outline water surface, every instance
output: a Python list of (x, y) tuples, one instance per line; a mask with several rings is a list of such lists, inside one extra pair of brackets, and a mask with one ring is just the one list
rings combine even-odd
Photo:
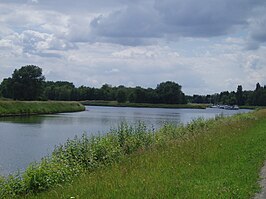
[(31, 162), (38, 161), (43, 157), (52, 152), (54, 146), (64, 142), (68, 139), (72, 139), (75, 135), (80, 136), (84, 133), (89, 135), (94, 134), (104, 134), (111, 128), (115, 128), (122, 122), (126, 122), (133, 124), (140, 121), (145, 123), (150, 128), (157, 128), (166, 122), (176, 124), (189, 122), (193, 119), (200, 117), (207, 118), (211, 118), (217, 115), (222, 114), (227, 116), (241, 112), (246, 112), (250, 110), (241, 110), (205, 109), (173, 109), (151, 108), (138, 108), (116, 107), (104, 107), (88, 106), (84, 112), (58, 114), (26, 117), (0, 118), (0, 175), (6, 175), (16, 171), (19, 169), (23, 170)]

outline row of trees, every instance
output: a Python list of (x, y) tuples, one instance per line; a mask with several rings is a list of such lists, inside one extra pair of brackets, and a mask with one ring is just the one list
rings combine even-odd
[(124, 86), (112, 87), (111, 85), (105, 84), (100, 88), (94, 88), (83, 86), (76, 88), (73, 83), (65, 81), (59, 81), (55, 82), (49, 81), (45, 81), (45, 78), (42, 74), (42, 69), (37, 66), (31, 65), (21, 67), (18, 71), (17, 69), (13, 72), (12, 76), (3, 80), (0, 86), (0, 96), (17, 100), (71, 100), (75, 101), (86, 100), (106, 100), (108, 101), (115, 100), (119, 102), (148, 103), (183, 104), (188, 102), (195, 103), (204, 103), (236, 105), (251, 105), (266, 106), (266, 86), (262, 87), (258, 82), (254, 91), (244, 91), (241, 85), (238, 86), (236, 91), (228, 92), (230, 91), (225, 91), (218, 94), (208, 95), (201, 95), (185, 96), (181, 89), (181, 86), (177, 83), (169, 81), (158, 84), (155, 89), (138, 87), (133, 88)]
[(178, 104), (186, 103), (185, 96), (181, 90), (181, 86), (177, 83), (168, 81), (159, 84), (155, 89), (149, 88), (147, 89), (139, 87), (132, 88), (123, 86), (113, 87), (110, 85), (106, 84), (99, 88), (94, 88), (83, 86), (76, 88), (73, 83), (62, 81), (53, 82), (51, 81), (45, 81), (45, 78), (42, 74), (42, 69), (37, 66), (31, 65), (22, 67), (18, 70), (15, 70), (11, 77), (4, 79), (0, 86), (0, 92), (3, 97), (10, 98), (17, 100), (73, 100), (77, 101), (82, 100), (116, 100), (119, 102), (125, 102), (127, 101), (135, 103), (155, 103)]
[(187, 98), (188, 102), (195, 103), (204, 103), (221, 104), (236, 105), (234, 104), (241, 105), (245, 105), (262, 106), (266, 106), (266, 86), (262, 87), (258, 82), (254, 91), (243, 91), (243, 89), (241, 85), (238, 86), (236, 91), (228, 92), (229, 91), (224, 91), (219, 94), (207, 95), (199, 95), (187, 96)]
[(181, 90), (181, 86), (174, 82), (169, 82), (171, 81), (160, 83), (155, 89), (149, 88), (147, 89), (139, 87), (132, 88), (123, 86), (113, 87), (111, 85), (105, 84), (100, 88), (94, 88), (82, 86), (77, 88), (71, 83), (62, 81), (54, 82), (49, 81), (44, 83), (44, 98), (52, 100), (105, 100), (110, 101), (115, 100), (119, 102), (125, 102), (127, 101), (135, 103), (158, 103), (175, 104), (179, 104), (186, 103), (184, 94)]

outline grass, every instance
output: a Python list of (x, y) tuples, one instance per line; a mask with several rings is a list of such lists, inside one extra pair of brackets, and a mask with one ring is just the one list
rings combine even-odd
[(241, 109), (254, 109), (252, 110), (265, 109), (266, 107), (264, 106), (252, 106), (248, 105), (244, 105), (239, 107)]
[(127, 102), (123, 103), (119, 103), (116, 101), (110, 101), (96, 100), (92, 100), (90, 101), (84, 101), (80, 102), (84, 105), (100, 106), (104, 106), (123, 107), (136, 107), (155, 108), (180, 108), (199, 109), (204, 109), (208, 107), (208, 104), (160, 104), (142, 103), (133, 103)]
[(52, 101), (0, 101), (0, 117), (7, 116), (19, 116), (24, 115), (45, 114), (56, 113), (65, 112), (69, 112), (82, 111), (86, 108), (84, 106), (77, 102), (72, 102)]
[(0, 197), (43, 198), (250, 198), (259, 190), (258, 181), (259, 177), (258, 173), (266, 157), (266, 110), (260, 110), (253, 113), (238, 115), (229, 118), (219, 117), (206, 121), (202, 119), (198, 119), (185, 126), (177, 126), (166, 125), (157, 132), (149, 131), (143, 124), (133, 127), (123, 124), (117, 129), (102, 137), (89, 138), (85, 136), (69, 141), (65, 144), (56, 148), (52, 156), (43, 159), (41, 163), (37, 163), (30, 166), (21, 176), (11, 176), (1, 182)]

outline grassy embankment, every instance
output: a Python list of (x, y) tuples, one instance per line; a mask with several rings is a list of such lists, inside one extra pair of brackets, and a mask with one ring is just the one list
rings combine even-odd
[(90, 101), (84, 101), (80, 102), (84, 105), (99, 106), (103, 106), (122, 107), (134, 107), (153, 108), (180, 108), (199, 109), (204, 109), (208, 107), (208, 104), (160, 104), (142, 103), (133, 103), (127, 102), (123, 103), (119, 103), (116, 101), (108, 101), (96, 100), (92, 100)]
[(21, 116), (25, 115), (44, 114), (57, 113), (66, 112), (70, 112), (81, 111), (86, 110), (84, 106), (77, 102), (71, 102), (51, 101), (12, 101), (7, 100), (5, 101), (0, 101), (0, 117), (3, 116)]
[(246, 105), (242, 105), (244, 106), (239, 106), (240, 109), (248, 109), (257, 110), (262, 109), (266, 109), (266, 107), (264, 106), (256, 106)]
[[(149, 131), (141, 124), (134, 129), (122, 124), (119, 129), (103, 137), (95, 137), (91, 139), (84, 137), (70, 141), (56, 149), (50, 158), (43, 159), (41, 163), (31, 165), (21, 176), (11, 176), (7, 179), (0, 181), (0, 197), (13, 197), (17, 195), (27, 198), (251, 198), (259, 188), (257, 182), (259, 178), (259, 171), (266, 157), (266, 110), (261, 110), (254, 113), (239, 115), (228, 118), (219, 117), (211, 120), (205, 121), (201, 119), (196, 120), (187, 126), (176, 127), (167, 125), (156, 132)], [(48, 189), (48, 191), (40, 193), (35, 193)]]

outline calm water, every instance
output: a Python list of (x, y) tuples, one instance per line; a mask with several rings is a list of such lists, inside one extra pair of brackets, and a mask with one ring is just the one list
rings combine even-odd
[(128, 108), (106, 107), (95, 107), (91, 106), (86, 108), (87, 111), (75, 113), (68, 113), (52, 115), (26, 117), (4, 118), (0, 118), (0, 174), (3, 175), (17, 171), (19, 169), (23, 169), (31, 162), (38, 161), (44, 156), (51, 153), (55, 145), (65, 142), (68, 138), (72, 139), (76, 135), (80, 136), (84, 133), (90, 134), (102, 134), (107, 132), (111, 128), (115, 128), (123, 121), (133, 124), (142, 121), (150, 128), (157, 128), (166, 122), (174, 123), (175, 124), (188, 122), (199, 117), (210, 118), (214, 117), (219, 114), (230, 115), (242, 112), (246, 112), (250, 110), (240, 110), (236, 111), (232, 110), (212, 109), (169, 109), (147, 108)]

